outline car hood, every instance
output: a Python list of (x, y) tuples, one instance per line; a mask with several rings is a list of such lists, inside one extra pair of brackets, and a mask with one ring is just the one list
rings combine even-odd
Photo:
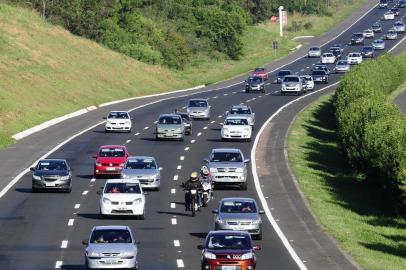
[(182, 127), (182, 124), (159, 124), (158, 122), (157, 127), (157, 128), (166, 129), (177, 129)]
[(207, 164), (211, 168), (229, 168), (227, 167), (236, 168), (243, 168), (245, 164), (242, 162), (211, 162)]
[(99, 243), (97, 244), (89, 244), (87, 248), (88, 253), (89, 252), (102, 253), (119, 253), (132, 252), (136, 253), (137, 252), (137, 248), (134, 244), (130, 243), (120, 243), (114, 244), (110, 243), (106, 244)]
[(51, 170), (53, 171), (45, 170), (36, 170), (34, 174), (38, 176), (45, 176), (52, 175), (65, 176), (69, 174), (69, 172), (64, 170)]
[(201, 111), (205, 111), (209, 108), (207, 107), (188, 107), (188, 110), (193, 111), (199, 112)]
[(104, 192), (103, 197), (108, 199), (112, 201), (132, 201), (138, 198), (140, 198), (144, 199), (144, 195), (143, 194), (131, 193), (105, 193)]
[(224, 220), (256, 220), (260, 219), (259, 215), (256, 213), (228, 213), (220, 212), (218, 218)]
[(101, 163), (124, 163), (126, 161), (126, 157), (98, 157), (96, 160), (96, 162)]
[(157, 174), (158, 174), (159, 170), (157, 169), (124, 169), (120, 172), (123, 174), (127, 175), (131, 177), (141, 176), (140, 178), (148, 176), (153, 176)]

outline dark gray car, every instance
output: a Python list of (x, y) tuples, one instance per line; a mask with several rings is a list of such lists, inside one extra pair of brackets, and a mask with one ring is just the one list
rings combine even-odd
[(247, 93), (257, 91), (259, 91), (263, 93), (265, 92), (265, 83), (262, 77), (256, 76), (252, 76), (254, 77), (250, 77), (244, 82), (246, 82), (246, 86), (245, 91)]
[(36, 192), (40, 190), (51, 189), (55, 189), (64, 191), (70, 194), (72, 187), (72, 181), (71, 170), (66, 160), (60, 159), (43, 159), (38, 162), (38, 164), (30, 169), (33, 172), (32, 177), (32, 191)]
[(188, 135), (192, 135), (192, 123), (191, 118), (189, 114), (190, 113), (184, 112), (176, 112), (176, 114), (180, 115), (182, 118), (184, 123), (185, 129), (185, 134)]

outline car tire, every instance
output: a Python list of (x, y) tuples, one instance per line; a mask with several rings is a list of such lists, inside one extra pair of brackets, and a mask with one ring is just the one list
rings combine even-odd
[(256, 234), (255, 239), (258, 240), (262, 240), (262, 231), (257, 235)]
[(143, 214), (138, 216), (138, 219), (141, 220), (145, 220), (145, 211)]
[(70, 186), (69, 188), (65, 189), (65, 193), (71, 193), (72, 189)]
[(160, 139), (157, 135), (155, 139), (157, 140), (155, 141), (160, 141)]
[(247, 182), (245, 182), (241, 184), (240, 189), (246, 191), (247, 189)]
[(301, 91), (300, 90), (297, 94), (299, 95), (297, 96), (302, 96), (303, 92)]
[(105, 133), (109, 133), (110, 131), (109, 130), (105, 130)]
[(246, 139), (246, 142), (251, 142), (251, 138), (247, 138), (249, 139)]
[(262, 89), (261, 93), (265, 93), (265, 89)]
[(281, 96), (285, 96), (285, 93), (281, 91)]
[(245, 90), (246, 93), (249, 93), (249, 90)]
[(158, 187), (154, 189), (156, 190), (154, 191), (159, 192), (160, 191), (160, 187)]
[(32, 193), (38, 193), (39, 191), (39, 189), (37, 188), (32, 188)]

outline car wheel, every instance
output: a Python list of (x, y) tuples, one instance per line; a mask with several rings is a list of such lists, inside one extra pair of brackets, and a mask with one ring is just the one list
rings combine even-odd
[(301, 91), (299, 91), (298, 94), (298, 96), (302, 96), (303, 92)]
[(251, 138), (249, 138), (245, 140), (248, 142), (251, 142)]
[(160, 139), (157, 135), (156, 137), (156, 141), (160, 141)]
[(244, 91), (247, 93), (249, 93), (249, 90)]
[(66, 193), (71, 193), (72, 189), (71, 187), (70, 187), (66, 189), (65, 192)]
[(286, 94), (283, 92), (281, 92), (281, 96), (284, 96)]
[(110, 131), (109, 130), (105, 130), (105, 133), (109, 133)]
[(221, 138), (221, 141), (224, 142), (227, 140), (225, 138)]
[(247, 182), (245, 182), (241, 184), (240, 189), (243, 190), (247, 190)]
[(262, 240), (262, 231), (257, 235), (256, 235), (255, 239), (258, 240)]
[(265, 89), (262, 89), (261, 93), (265, 93)]
[(39, 189), (37, 188), (32, 188), (32, 193), (38, 193), (39, 191)]
[(160, 191), (160, 187), (156, 187), (158, 188), (155, 188), (155, 191), (159, 192)]
[(140, 220), (144, 220), (145, 218), (145, 211), (143, 214), (138, 216), (138, 217)]

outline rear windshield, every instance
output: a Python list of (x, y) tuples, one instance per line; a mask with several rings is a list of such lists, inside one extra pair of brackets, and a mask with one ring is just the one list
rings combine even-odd
[(66, 171), (67, 169), (67, 163), (66, 165), (65, 161), (40, 161), (38, 164), (36, 169), (38, 170), (53, 171)]
[(252, 248), (251, 243), (250, 236), (248, 235), (240, 235), (220, 234), (213, 234), (208, 236), (206, 245), (208, 249), (223, 250), (233, 250), (250, 249)]
[(349, 63), (348, 62), (344, 60), (341, 60), (337, 62), (337, 65), (349, 65)]
[(125, 167), (127, 169), (156, 169), (156, 164), (154, 160), (152, 159), (135, 159), (131, 158), (133, 159), (127, 161)]
[(326, 75), (326, 72), (322, 70), (316, 70), (312, 72), (312, 75)]
[(211, 162), (242, 162), (243, 160), (241, 154), (237, 152), (214, 152), (211, 159)]
[(220, 212), (227, 213), (256, 213), (257, 211), (255, 203), (252, 201), (226, 201), (224, 202), (223, 202), (220, 208)]
[(97, 230), (93, 231), (90, 241), (90, 243), (94, 244), (113, 243), (132, 243), (131, 235), (129, 231), (127, 230), (117, 230), (111, 229), (113, 230)]
[(189, 107), (207, 107), (208, 105), (207, 106), (207, 101), (203, 100), (190, 100), (189, 103)]
[(102, 157), (124, 157), (125, 155), (125, 153), (124, 149), (120, 148), (102, 148), (99, 153), (99, 156)]
[(189, 121), (190, 119), (190, 118), (189, 114), (185, 113), (178, 113), (181, 117), (183, 119)]
[(362, 38), (363, 36), (363, 34), (359, 33), (355, 34), (353, 34), (353, 37), (356, 38)]
[(160, 117), (159, 122), (159, 124), (163, 124), (174, 125), (181, 124), (181, 117), (177, 116), (162, 116), (164, 117)]
[(104, 193), (118, 193), (141, 194), (141, 190), (139, 184), (137, 183), (107, 183), (105, 189), (104, 188)]
[(320, 51), (320, 48), (316, 47), (313, 47), (308, 50), (312, 51)]

